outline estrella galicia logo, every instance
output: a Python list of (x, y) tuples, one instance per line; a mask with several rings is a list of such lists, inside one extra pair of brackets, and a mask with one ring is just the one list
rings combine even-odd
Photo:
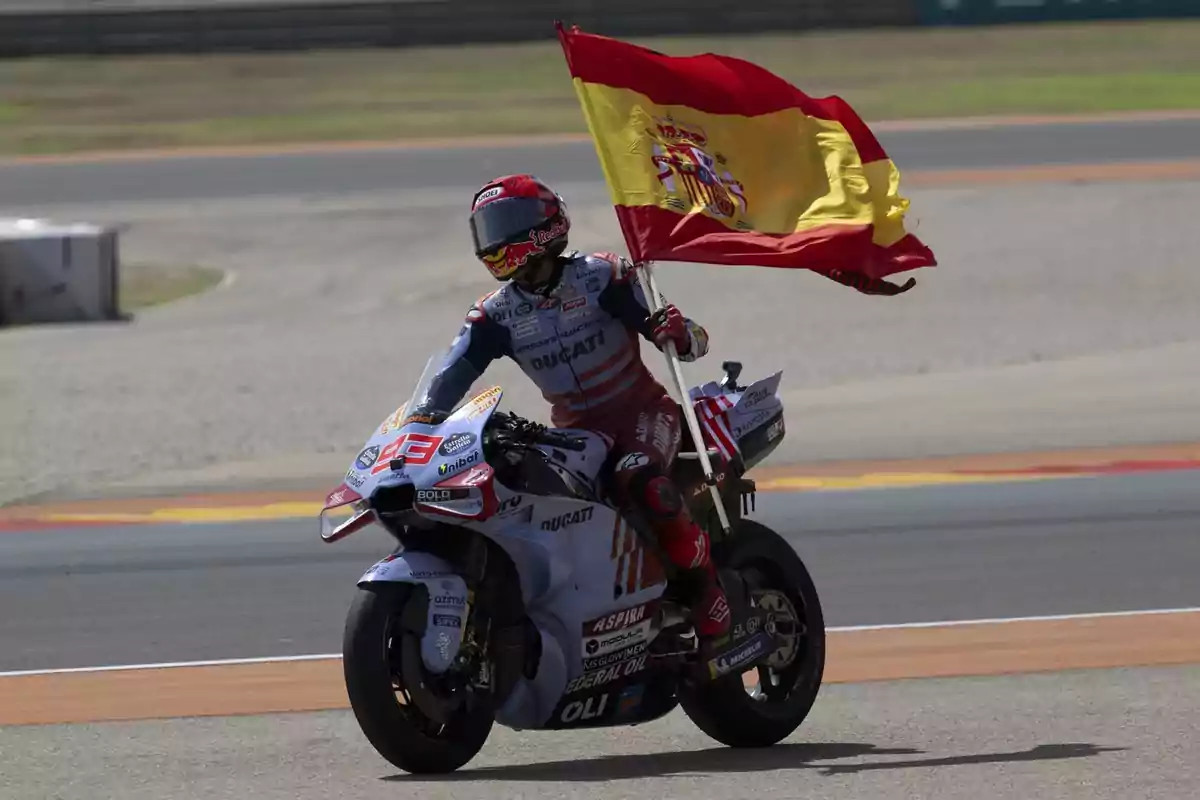
[(354, 465), (360, 470), (366, 470), (373, 466), (377, 461), (381, 448), (377, 445), (373, 445), (361, 451), (357, 457)]
[(475, 433), (465, 432), (460, 432), (452, 435), (443, 442), (438, 451), (442, 456), (453, 456), (465, 451), (475, 443), (477, 439)]

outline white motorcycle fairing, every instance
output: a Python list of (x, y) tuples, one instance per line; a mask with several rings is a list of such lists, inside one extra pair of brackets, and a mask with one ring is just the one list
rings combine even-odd
[(418, 551), (404, 554), (394, 553), (376, 563), (359, 579), (358, 586), (382, 582), (408, 583), (423, 586), (428, 593), (428, 604), (426, 632), (421, 641), (421, 655), (426, 669), (435, 674), (443, 673), (453, 662), (458, 653), (471, 599), (466, 584), (449, 563), (433, 554)]
[[(503, 396), (500, 387), (492, 387), (467, 401), (440, 424), (402, 417), (403, 405), (372, 436), (347, 473), (344, 484), (329, 495), (322, 517), (323, 538), (332, 542), (373, 521), (374, 513), (364, 499), (383, 487), (413, 484), (412, 510), (421, 517), (472, 529), (489, 538), (506, 552), (515, 566), (525, 611), (541, 633), (541, 657), (533, 678), (521, 677), (496, 715), (496, 722), (515, 729), (568, 728), (630, 720), (638, 723), (670, 710), (674, 703), (654, 713), (637, 709), (647, 684), (637, 678), (646, 669), (646, 650), (658, 627), (659, 600), (667, 586), (662, 566), (616, 509), (602, 502), (598, 477), (612, 442), (595, 431), (552, 429), (584, 441), (581, 452), (539, 443), (532, 446), (545, 455), (545, 465), (563, 480), (563, 494), (515, 491), (498, 480), (482, 449), (485, 428)], [(401, 550), (379, 561), (362, 576), (359, 586), (386, 581), (424, 585), (431, 598), (421, 652), (426, 668), (438, 674), (454, 663), (472, 602), (466, 583), (445, 560), (427, 553)], [(782, 438), (782, 406), (777, 395), (779, 372), (746, 388), (712, 384), (693, 388), (691, 394), (708, 447), (749, 460), (760, 461)], [(330, 531), (324, 513), (349, 504), (358, 512), (351, 520)]]

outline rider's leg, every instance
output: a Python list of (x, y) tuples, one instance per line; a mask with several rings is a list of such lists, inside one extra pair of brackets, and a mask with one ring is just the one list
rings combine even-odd
[(711, 559), (709, 537), (692, 519), (681, 492), (667, 474), (679, 447), (681, 422), (678, 408), (668, 396), (664, 401), (639, 411), (628, 435), (616, 437), (624, 456), (618, 460), (614, 475), (617, 491), (622, 503), (636, 507), (655, 532), (665, 555), (680, 572), (681, 588), (687, 593), (686, 602), (691, 606), (696, 630), (701, 637), (718, 636), (728, 631), (730, 619), (729, 607)]

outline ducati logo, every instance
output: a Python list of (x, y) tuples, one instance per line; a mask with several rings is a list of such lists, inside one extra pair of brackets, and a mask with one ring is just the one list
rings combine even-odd
[(709, 612), (709, 618), (718, 623), (722, 622), (730, 616), (730, 610), (727, 602), (724, 597), (720, 597), (717, 602), (712, 607)]

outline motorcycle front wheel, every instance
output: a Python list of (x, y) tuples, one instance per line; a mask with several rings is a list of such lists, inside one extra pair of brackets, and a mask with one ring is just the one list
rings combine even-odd
[(420, 661), (420, 641), (415, 635), (402, 629), (400, 621), (415, 592), (424, 589), (407, 584), (382, 584), (360, 589), (348, 612), (343, 639), (343, 665), (345, 682), (352, 709), (363, 733), (378, 753), (395, 766), (409, 773), (431, 774), (452, 772), (470, 761), (487, 741), (495, 717), (485, 702), (473, 702), (462, 705), (443, 725), (423, 712), (413, 698), (412, 680), (406, 681), (401, 665), (406, 660), (411, 664)]
[(730, 747), (760, 747), (772, 745), (792, 734), (804, 722), (814, 703), (822, 683), (825, 660), (825, 626), (819, 597), (810, 575), (800, 556), (781, 536), (758, 522), (739, 520), (737, 533), (714, 553), (721, 567), (735, 569), (747, 583), (757, 603), (770, 612), (771, 622), (781, 632), (777, 649), (755, 668), (758, 682), (751, 684), (745, 680), (746, 673), (734, 673), (713, 681), (680, 688), (680, 705), (691, 720), (710, 737)]

